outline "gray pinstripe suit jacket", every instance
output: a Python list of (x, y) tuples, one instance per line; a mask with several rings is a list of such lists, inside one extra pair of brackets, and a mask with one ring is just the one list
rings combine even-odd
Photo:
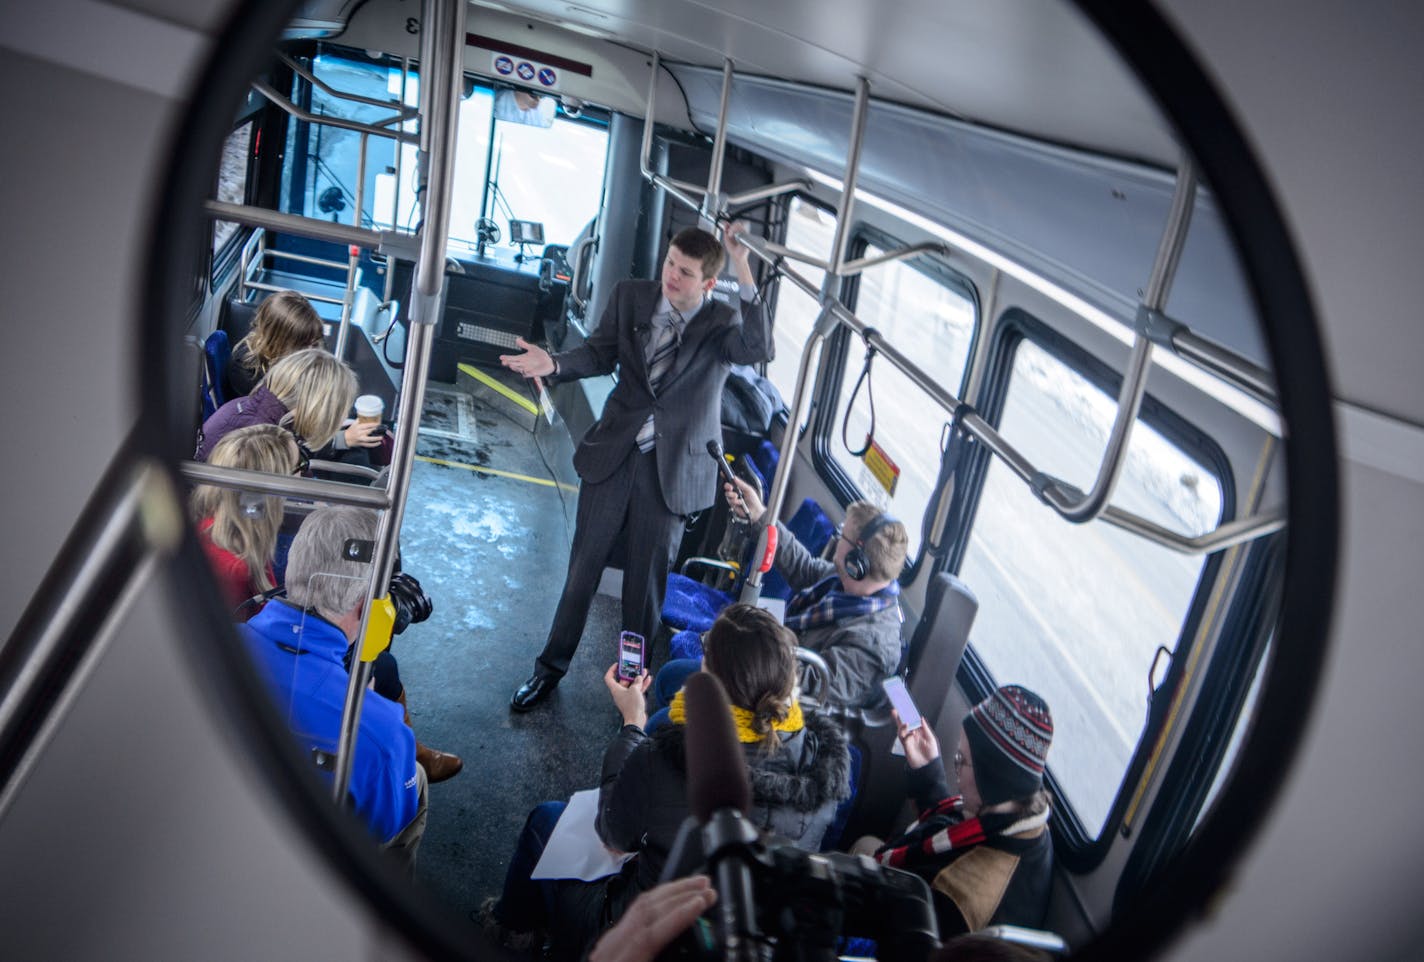
[(675, 513), (685, 515), (708, 506), (715, 497), (715, 466), (705, 450), (708, 439), (721, 440), (720, 418), (722, 390), (731, 364), (752, 364), (771, 359), (774, 349), (770, 328), (760, 301), (743, 301), (741, 322), (732, 308), (710, 298), (687, 323), (677, 356), (658, 396), (652, 394), (644, 350), (661, 292), (658, 281), (628, 280), (615, 286), (597, 328), (583, 345), (555, 356), (560, 372), (553, 380), (564, 381), (619, 371), (619, 382), (607, 399), (602, 414), (576, 448), (573, 463), (583, 481), (594, 483), (606, 480), (635, 449), (634, 439), (650, 411), (655, 415), (658, 478), (668, 507)]

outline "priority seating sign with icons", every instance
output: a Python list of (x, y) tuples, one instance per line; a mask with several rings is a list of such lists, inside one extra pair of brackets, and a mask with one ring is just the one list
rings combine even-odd
[(553, 67), (539, 62), (501, 53), (491, 53), (491, 68), (496, 75), (551, 90), (556, 89), (559, 79), (558, 71)]

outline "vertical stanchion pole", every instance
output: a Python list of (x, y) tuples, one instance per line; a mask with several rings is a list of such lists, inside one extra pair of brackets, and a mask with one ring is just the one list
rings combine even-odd
[(853, 219), (854, 202), (859, 170), (869, 98), (869, 81), (861, 76), (857, 82), (841, 203), (831, 252), (828, 260), (829, 268), (825, 275), (822, 293), (822, 302), (837, 288), (845, 261), (845, 252)]
[[(466, 0), (424, 0), (422, 29), (421, 148), (428, 161), (421, 169), (428, 171), (419, 252), (410, 300), (411, 326), (398, 411), (398, 422), (388, 484), (392, 507), (381, 516), (372, 563), (372, 580), (357, 642), (364, 636), (372, 598), (383, 596), (390, 579), (412, 471), (434, 325), (441, 312), (454, 157), (465, 35)], [(370, 662), (353, 661), (335, 763), (334, 796), (339, 804), (345, 801), (364, 693), (371, 671)]]
[(707, 186), (702, 202), (700, 214), (704, 227), (716, 233), (716, 220), (721, 202), (721, 184), (723, 175), (730, 96), (733, 77), (733, 61), (726, 57), (723, 67), (723, 76), (717, 128), (712, 149)]

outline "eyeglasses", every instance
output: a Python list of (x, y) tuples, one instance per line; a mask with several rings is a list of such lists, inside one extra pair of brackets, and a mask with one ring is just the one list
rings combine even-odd
[(859, 543), (844, 534), (843, 525), (836, 525), (834, 529), (834, 535), (837, 540), (844, 540), (853, 547), (857, 547)]
[(955, 774), (958, 775), (963, 767), (974, 767), (966, 758), (963, 753), (957, 750), (954, 754), (953, 759), (953, 763)]

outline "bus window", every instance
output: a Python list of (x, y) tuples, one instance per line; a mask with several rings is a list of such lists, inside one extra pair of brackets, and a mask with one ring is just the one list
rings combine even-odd
[[(936, 457), (924, 455), (939, 451), (941, 432), (948, 415), (900, 370), (881, 358), (873, 363), (870, 379), (875, 411), (874, 440), (877, 450), (857, 458), (850, 453), (864, 446), (871, 425), (866, 383), (856, 394), (842, 443), (842, 425), (864, 365), (864, 348), (859, 339), (850, 339), (828, 450), (862, 497), (906, 521), (910, 534), (909, 558), (917, 557), (921, 535), (919, 521), (926, 508), (940, 468)], [(898, 261), (870, 268), (861, 274), (855, 304), (856, 315), (901, 349), (957, 396), (961, 394), (975, 328), (976, 304), (968, 292), (961, 286), (947, 286), (948, 276), (937, 277), (908, 262)], [(884, 249), (869, 244), (864, 254), (871, 257)]]
[[(470, 96), (460, 102), (458, 136), (455, 153), (455, 171), (452, 185), (449, 230), (450, 239), (476, 243), (476, 223), (480, 217), (486, 191), (493, 101), (492, 90), (477, 86)], [(418, 209), (418, 200), (412, 192), (409, 203)], [(414, 146), (408, 148), (414, 158)], [(502, 227), (501, 234), (508, 230)]]
[[(338, 223), (355, 224), (361, 133), (324, 124), (295, 122), (290, 125), (283, 186), (284, 210)], [(378, 99), (399, 99), (402, 70), (395, 61), (367, 59), (357, 52), (343, 52), (322, 46), (311, 62), (312, 73), (335, 90)], [(367, 145), (366, 184), (362, 199), (361, 227), (372, 228), (388, 226), (391, 215), (389, 189), (381, 190), (383, 204), (377, 202), (378, 177), (390, 177), (384, 169), (395, 162), (395, 141), (370, 135)], [(370, 123), (391, 117), (392, 107), (365, 104), (337, 98), (298, 77), (292, 96), (295, 102), (308, 98), (310, 113)], [(410, 180), (415, 170), (413, 149), (404, 155), (403, 179)], [(407, 89), (407, 103), (416, 103), (414, 75)]]
[[(584, 226), (598, 214), (601, 204), (608, 137), (605, 126), (571, 120), (559, 115), (549, 129), (496, 119), (493, 128), (494, 141), (485, 216), (494, 219), (500, 228), (503, 244), (509, 244), (509, 219), (541, 222), (546, 243), (570, 245)], [(474, 241), (474, 223), (451, 220), (451, 238)], [(469, 188), (484, 181), (472, 177), (464, 181), (458, 167), (455, 203), (461, 201), (461, 187)], [(464, 153), (467, 130), (461, 127), (460, 152)], [(480, 140), (488, 144), (488, 127)], [(483, 91), (486, 101), (490, 100), (489, 91)]]
[[(775, 341), (775, 357), (767, 366), (766, 375), (779, 390), (788, 406), (793, 402), (801, 356), (820, 310), (818, 300), (790, 282), (781, 282), (777, 295), (773, 330)], [(834, 213), (793, 194), (787, 207), (785, 247), (821, 258), (827, 257), (832, 245), (836, 220)], [(811, 265), (796, 262), (795, 269), (818, 287), (823, 283), (824, 272)], [(804, 410), (793, 422), (804, 428), (806, 414)]]
[[(546, 243), (570, 243), (600, 207), (607, 148), (607, 129), (597, 122), (575, 121), (559, 115), (548, 130), (494, 119), (492, 89), (478, 85), (461, 101), (449, 230), (451, 241), (476, 245), (476, 223), (482, 215), (495, 220), (502, 236), (500, 246), (508, 246), (509, 219), (542, 222)], [(361, 134), (321, 124), (294, 123), (291, 128), (284, 187), (286, 210), (341, 223), (354, 224)], [(362, 227), (414, 231), (418, 214), (416, 146), (372, 135), (368, 137)], [(419, 100), (419, 77), (415, 70), (404, 76), (396, 60), (366, 60), (360, 53), (322, 46), (310, 65), (314, 75), (336, 90), (394, 102), (415, 106)], [(308, 96), (313, 114), (371, 122), (389, 117), (393, 109), (336, 98), (298, 79), (293, 96), (297, 102)], [(409, 133), (419, 128), (413, 119), (402, 126)], [(305, 151), (295, 150), (299, 137), (305, 139)]]
[[(241, 204), (246, 202), (252, 134), (256, 121), (248, 120), (232, 131), (224, 141), (215, 196), (217, 200), (228, 203)], [(228, 241), (237, 233), (239, 225), (225, 221), (216, 221), (214, 225), (212, 247), (213, 259), (215, 264)]]
[[(980, 598), (971, 647), (998, 684), (1021, 683), (1041, 694), (1052, 708), (1056, 730), (1049, 764), (1064, 795), (1090, 837), (1100, 835), (1146, 721), (1148, 673), (1159, 645), (1175, 650), (1206, 559), (1178, 553), (1102, 523), (1071, 524), (1038, 502), (1028, 487), (995, 459), (988, 469), (959, 574)], [(999, 430), (1038, 467), (1083, 489), (1091, 488), (1116, 407), (1116, 400), (1040, 345), (1024, 338), (1016, 348)], [(1191, 537), (1213, 529), (1221, 516), (1223, 493), (1219, 478), (1141, 419), (1135, 425), (1113, 503)]]

